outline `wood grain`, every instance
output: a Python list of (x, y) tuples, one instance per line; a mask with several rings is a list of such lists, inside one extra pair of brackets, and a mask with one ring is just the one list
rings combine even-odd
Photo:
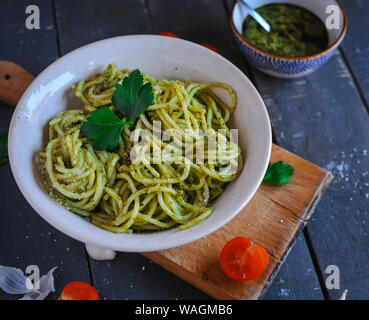
[[(62, 288), (69, 282), (77, 280), (90, 282), (90, 278), (84, 245), (56, 230), (36, 213), (24, 198), (14, 180), (9, 163), (0, 166), (0, 195), (2, 223), (0, 225), (0, 265), (11, 266), (21, 268), (24, 272), (28, 265), (39, 265), (41, 276), (55, 266), (59, 267), (54, 271), (56, 292), (50, 294), (48, 298), (53, 299), (57, 298)], [(41, 30), (27, 30), (25, 26), (25, 8), (30, 4), (28, 0), (20, 0), (18, 1), (0, 1), (0, 40), (2, 44), (0, 54), (0, 60), (9, 60), (23, 67), (32, 74), (36, 75), (55, 60), (58, 56), (57, 43), (51, 2), (47, 0), (34, 0), (31, 4), (38, 5), (41, 13)], [(0, 102), (0, 132), (7, 132), (12, 114), (14, 109), (4, 103)], [(0, 300), (17, 298), (0, 290)]]
[(369, 61), (368, 57), (369, 53), (369, 39), (367, 32), (362, 32), (369, 29), (369, 20), (367, 17), (369, 10), (369, 1), (355, 0), (341, 0), (348, 14), (349, 26), (345, 39), (341, 46), (341, 51), (345, 59), (346, 64), (348, 65), (353, 76), (356, 84), (362, 96), (368, 110), (369, 110), (369, 81), (368, 77), (369, 71)]
[[(332, 174), (273, 144), (271, 160), (273, 162), (280, 160), (290, 163), (294, 166), (296, 174), (294, 175), (292, 183), (286, 186), (279, 186), (263, 183), (249, 204), (229, 223), (206, 237), (187, 245), (157, 252), (142, 253), (147, 257), (217, 299), (258, 299), (263, 295), (286, 257), (297, 237), (312, 213), (323, 192), (332, 179)], [(219, 265), (219, 254), (225, 243), (237, 236), (246, 236), (265, 248), (271, 257), (267, 270), (257, 279), (243, 283), (231, 280), (223, 273)]]
[[(366, 57), (365, 53), (357, 54), (356, 58), (351, 60), (353, 70), (361, 69), (363, 73), (355, 80), (346, 64), (341, 52), (337, 51), (330, 60), (318, 71), (302, 78), (290, 80), (283, 80), (270, 77), (252, 68), (253, 77), (260, 93), (268, 109), (274, 132), (275, 140), (279, 145), (333, 172), (335, 178), (318, 207), (317, 212), (306, 228), (306, 234), (310, 240), (326, 298), (331, 299), (338, 299), (344, 289), (349, 289), (349, 299), (368, 299), (369, 273), (368, 237), (369, 229), (368, 211), (369, 203), (369, 156), (369, 120), (367, 104), (364, 98), (368, 94), (357, 89), (355, 81), (360, 79), (361, 88), (365, 88), (365, 64), (361, 61)], [(343, 48), (347, 48), (345, 43), (364, 49), (367, 43), (359, 40), (366, 36), (364, 30), (367, 23), (364, 1), (345, 1), (349, 22), (349, 37), (343, 41)], [(324, 287), (325, 271), (328, 265), (335, 265), (339, 267), (341, 276), (341, 290), (328, 290)]]
[[(309, 251), (303, 232), (301, 232), (292, 248), (281, 264), (279, 271), (275, 275), (272, 283), (263, 297), (263, 300), (287, 300), (285, 299), (294, 300), (323, 300), (324, 298), (322, 291), (317, 278), (315, 269), (309, 266), (311, 263), (311, 257), (304, 253)], [(301, 285), (305, 282), (305, 286)]]
[(61, 54), (63, 55), (79, 47), (92, 42), (111, 37), (132, 34), (137, 34), (150, 33), (150, 22), (145, 4), (145, 0), (130, 0), (86, 1), (78, 1), (78, 6), (74, 0), (55, 0), (55, 5), (57, 22), (60, 33), (59, 37)]

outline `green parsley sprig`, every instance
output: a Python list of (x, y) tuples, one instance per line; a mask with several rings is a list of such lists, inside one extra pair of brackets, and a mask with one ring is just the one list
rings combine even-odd
[(263, 181), (272, 183), (276, 184), (285, 185), (290, 183), (291, 181), (291, 177), (294, 173), (294, 171), (295, 171), (293, 167), (287, 163), (283, 163), (282, 161), (278, 161), (273, 164), (273, 166), (270, 162), (266, 173), (264, 177)]
[(92, 112), (85, 122), (82, 124), (81, 131), (86, 137), (93, 140), (93, 147), (98, 150), (114, 150), (118, 145), (122, 130), (125, 124), (131, 124), (134, 122), (128, 121), (122, 121), (110, 108), (106, 107), (102, 107)]
[(124, 78), (122, 84), (117, 84), (112, 100), (113, 105), (124, 115), (125, 115), (128, 121), (135, 121), (152, 103), (154, 99), (152, 84), (148, 82), (143, 86), (143, 77), (140, 71), (137, 69), (130, 73), (130, 75)]
[(144, 86), (143, 81), (143, 77), (140, 71), (137, 69), (130, 73), (130, 75), (124, 78), (122, 84), (116, 84), (115, 91), (112, 97), (112, 103), (119, 112), (125, 116), (128, 121), (122, 121), (109, 107), (102, 107), (92, 112), (85, 122), (81, 125), (81, 131), (87, 138), (92, 139), (94, 148), (98, 150), (114, 150), (118, 145), (124, 125), (127, 124), (132, 125), (137, 119), (152, 103), (154, 99), (152, 84), (148, 81)]

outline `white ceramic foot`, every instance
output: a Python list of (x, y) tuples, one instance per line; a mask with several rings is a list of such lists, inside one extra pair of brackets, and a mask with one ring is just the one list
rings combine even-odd
[(112, 250), (98, 247), (86, 244), (85, 245), (88, 255), (95, 260), (99, 261), (112, 260), (115, 258), (116, 254), (116, 252)]

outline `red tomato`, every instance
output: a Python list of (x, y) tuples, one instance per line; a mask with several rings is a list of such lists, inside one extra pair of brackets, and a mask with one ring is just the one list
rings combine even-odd
[(211, 45), (206, 43), (201, 43), (201, 45), (219, 54), (221, 54), (220, 51)]
[(236, 237), (225, 244), (221, 252), (220, 259), (221, 268), (229, 278), (240, 281), (245, 281), (253, 279), (262, 274), (267, 267), (269, 258), (265, 249), (258, 245), (254, 244), (246, 237)]
[(85, 282), (78, 281), (74, 281), (66, 285), (63, 290), (59, 299), (57, 300), (100, 300), (99, 294), (98, 293), (94, 287), (89, 284)]
[(170, 32), (161, 32), (157, 35), (172, 37), (176, 38), (180, 38), (177, 34)]

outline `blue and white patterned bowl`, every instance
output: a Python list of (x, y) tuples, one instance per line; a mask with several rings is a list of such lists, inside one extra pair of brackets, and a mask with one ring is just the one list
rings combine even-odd
[[(307, 75), (320, 68), (323, 64), (329, 60), (342, 41), (346, 33), (347, 27), (347, 17), (344, 9), (340, 1), (336, 0), (248, 0), (248, 2), (254, 9), (270, 3), (286, 3), (296, 5), (307, 9), (312, 12), (328, 25), (333, 27), (327, 27), (329, 38), (329, 44), (327, 49), (317, 54), (311, 56), (296, 58), (288, 58), (271, 54), (257, 48), (248, 42), (242, 35), (242, 29), (244, 20), (249, 14), (246, 8), (235, 1), (232, 8), (230, 20), (233, 32), (236, 38), (237, 42), (245, 56), (252, 65), (261, 71), (273, 76), (281, 78), (295, 78)], [(332, 16), (336, 11), (338, 19), (331, 21)], [(333, 26), (332, 22), (337, 22)]]

